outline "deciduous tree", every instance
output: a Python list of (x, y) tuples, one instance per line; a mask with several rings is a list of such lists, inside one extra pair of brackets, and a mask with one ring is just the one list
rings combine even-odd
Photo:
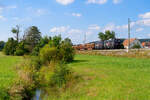
[(11, 32), (16, 35), (15, 37), (18, 43), (19, 41), (19, 37), (20, 29), (19, 25), (15, 25), (17, 26), (14, 28), (12, 28)]
[(32, 52), (33, 48), (38, 44), (41, 38), (41, 33), (38, 28), (39, 27), (33, 26), (29, 27), (25, 32), (25, 34), (24, 38), (25, 42), (29, 45), (30, 52)]

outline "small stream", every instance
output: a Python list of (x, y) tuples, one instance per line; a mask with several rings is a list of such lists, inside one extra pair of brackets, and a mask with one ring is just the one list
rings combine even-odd
[(41, 95), (41, 90), (39, 89), (37, 89), (35, 95), (32, 100), (42, 100)]

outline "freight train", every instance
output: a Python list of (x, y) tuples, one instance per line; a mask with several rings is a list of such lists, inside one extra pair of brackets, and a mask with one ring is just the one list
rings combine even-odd
[(76, 50), (96, 50), (111, 49), (123, 49), (124, 48), (123, 43), (123, 41), (126, 39), (110, 39), (112, 40), (98, 41), (92, 42), (84, 44), (75, 45), (72, 47)]

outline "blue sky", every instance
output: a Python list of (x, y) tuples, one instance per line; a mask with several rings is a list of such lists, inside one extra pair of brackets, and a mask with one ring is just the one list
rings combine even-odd
[(38, 26), (43, 36), (45, 35), (52, 36), (56, 35), (61, 34), (63, 38), (64, 38), (68, 37), (72, 39), (73, 43), (77, 44), (78, 43), (82, 43), (84, 39), (84, 36), (86, 33), (87, 41), (88, 42), (96, 40), (99, 40), (97, 35), (99, 32), (103, 32), (106, 30), (112, 30), (116, 32), (117, 37), (124, 38), (128, 37), (127, 36), (127, 26), (128, 18), (131, 18), (131, 37), (136, 38), (150, 38), (150, 0), (0, 0), (0, 40), (2, 40), (7, 41), (8, 37), (12, 37), (13, 35), (10, 30), (16, 25), (20, 25), (22, 30), (21, 34), (23, 34), (24, 30), (30, 26), (35, 25), (33, 26)]

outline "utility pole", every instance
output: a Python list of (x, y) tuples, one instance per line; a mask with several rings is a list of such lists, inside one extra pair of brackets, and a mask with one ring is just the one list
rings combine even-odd
[(130, 48), (130, 21), (131, 23), (130, 18), (128, 18), (128, 45), (127, 52), (129, 52)]

